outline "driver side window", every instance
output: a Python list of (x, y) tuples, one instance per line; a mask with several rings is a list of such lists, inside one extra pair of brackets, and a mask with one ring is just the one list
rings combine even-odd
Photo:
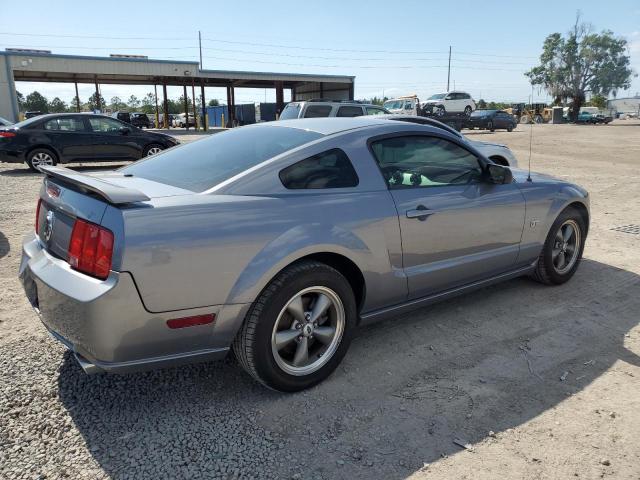
[(376, 160), (390, 189), (425, 187), (431, 187), (477, 183), (481, 178), (482, 170), (477, 157), (465, 149), (448, 140), (436, 137), (420, 136), (405, 136), (388, 138), (373, 142), (371, 146)]

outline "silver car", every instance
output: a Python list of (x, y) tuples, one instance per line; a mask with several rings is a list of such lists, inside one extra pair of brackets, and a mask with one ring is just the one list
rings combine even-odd
[(357, 327), (510, 278), (528, 274), (547, 285), (569, 281), (579, 265), (589, 225), (588, 193), (581, 187), (543, 175), (531, 174), (492, 163), (470, 144), (440, 128), (362, 117), (281, 121), (238, 128), (158, 154), (113, 172), (88, 174), (57, 167), (45, 167), (34, 232), (25, 239), (19, 274), (28, 298), (53, 336), (72, 350), (86, 372), (122, 372), (223, 358), (232, 348), (241, 365), (261, 383), (283, 392), (307, 388), (325, 379), (342, 360)]

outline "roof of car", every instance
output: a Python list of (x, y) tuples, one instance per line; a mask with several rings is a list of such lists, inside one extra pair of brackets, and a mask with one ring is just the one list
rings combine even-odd
[[(397, 125), (398, 122), (390, 122), (388, 118), (379, 118), (383, 115), (369, 115), (349, 118), (341, 117), (305, 118), (300, 119), (282, 120), (257, 124), (254, 126), (276, 126), (300, 129), (316, 132), (323, 135), (329, 135), (351, 130), (370, 127)], [(425, 125), (421, 125), (414, 123), (402, 122), (408, 127), (412, 125), (424, 128), (432, 128), (436, 131), (442, 131), (442, 129), (435, 126)], [(385, 115), (385, 117), (391, 117), (391, 115)]]

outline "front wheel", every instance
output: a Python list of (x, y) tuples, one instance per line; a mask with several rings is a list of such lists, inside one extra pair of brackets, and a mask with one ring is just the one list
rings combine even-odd
[(494, 125), (492, 121), (489, 121), (487, 125), (487, 129), (494, 133), (495, 129)]
[(234, 353), (245, 370), (257, 380), (269, 387), (279, 391), (292, 392), (308, 388), (322, 381), (332, 373), (345, 355), (350, 343), (357, 316), (355, 297), (348, 281), (339, 272), (328, 265), (313, 261), (307, 261), (290, 266), (282, 272), (266, 287), (252, 306), (233, 344)]
[(510, 124), (507, 128), (508, 133), (509, 132), (512, 132), (513, 130), (513, 125)]
[(435, 111), (436, 116), (440, 116), (441, 117), (445, 115), (446, 114), (446, 110), (444, 106), (437, 106), (436, 109), (436, 113)]
[(586, 224), (579, 212), (572, 208), (568, 208), (561, 213), (551, 227), (540, 255), (533, 276), (539, 282), (550, 285), (557, 285), (567, 282), (575, 273), (582, 257), (586, 235)]
[(466, 106), (464, 110), (464, 114), (467, 116), (470, 116), (472, 112), (472, 107), (470, 106)]

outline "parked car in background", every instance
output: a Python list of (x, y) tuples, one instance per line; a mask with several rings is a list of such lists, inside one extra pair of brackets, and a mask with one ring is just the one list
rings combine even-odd
[(395, 114), (414, 115), (419, 115), (420, 105), (419, 99), (415, 94), (410, 96), (406, 96), (389, 99), (383, 103), (383, 107), (391, 113)]
[(12, 122), (2, 117), (0, 117), (0, 127), (12, 125), (15, 122)]
[(34, 117), (39, 116), (43, 114), (41, 111), (29, 111), (25, 112), (25, 119), (29, 119)]
[(298, 101), (288, 103), (283, 110), (279, 118), (281, 120), (304, 118), (339, 117), (353, 117), (369, 115), (377, 115), (391, 113), (384, 108), (377, 105), (358, 103), (360, 102), (342, 101), (310, 100), (308, 101)]
[(493, 132), (497, 129), (505, 129), (510, 132), (517, 127), (517, 123), (514, 117), (505, 111), (499, 110), (474, 110), (471, 114), (467, 123), (468, 128), (472, 129), (476, 128), (489, 130)]
[(576, 119), (576, 123), (590, 124), (594, 124), (598, 123), (598, 118), (594, 115), (591, 113), (587, 111), (581, 111), (578, 115)]
[(187, 126), (191, 127), (195, 127), (196, 122), (192, 114), (187, 115), (185, 112), (180, 114), (174, 115), (172, 117), (172, 126), (182, 128), (186, 128)]
[(176, 139), (168, 135), (152, 132), (145, 132), (138, 128), (111, 117), (94, 114), (48, 114), (29, 119), (7, 127), (0, 128), (0, 161), (12, 163), (26, 163), (34, 172), (44, 165), (55, 165), (59, 163), (94, 161), (132, 161), (158, 153), (179, 143)]
[(117, 111), (113, 113), (110, 116), (128, 124), (132, 124), (131, 115), (129, 112), (123, 111)]
[(363, 116), (359, 118), (305, 119), (264, 123), (228, 130), (109, 173), (88, 174), (47, 165), (36, 210), (35, 230), (24, 240), (19, 275), (27, 297), (52, 335), (72, 350), (85, 372), (122, 372), (223, 358), (232, 348), (240, 365), (254, 378), (273, 389), (292, 392), (310, 387), (330, 376), (345, 355), (357, 327), (381, 319), (391, 320), (413, 309), (526, 274), (547, 285), (567, 283), (579, 266), (589, 225), (589, 197), (583, 188), (565, 181), (494, 164), (458, 136), (440, 128)]
[(428, 98), (421, 106), (424, 109), (428, 111), (430, 110), (437, 115), (444, 115), (448, 112), (462, 112), (468, 116), (476, 109), (476, 105), (473, 99), (468, 93), (460, 91), (453, 91), (451, 92), (435, 94)]
[(514, 168), (518, 167), (518, 160), (508, 146), (501, 144), (490, 142), (471, 140), (462, 135), (459, 131), (439, 121), (429, 117), (394, 114), (390, 115), (383, 115), (376, 118), (414, 123), (442, 129), (449, 133), (458, 137), (461, 141), (466, 142), (479, 151), (487, 158), (497, 164)]
[(144, 113), (135, 112), (131, 114), (131, 124), (139, 128), (152, 128), (152, 123), (148, 116)]

